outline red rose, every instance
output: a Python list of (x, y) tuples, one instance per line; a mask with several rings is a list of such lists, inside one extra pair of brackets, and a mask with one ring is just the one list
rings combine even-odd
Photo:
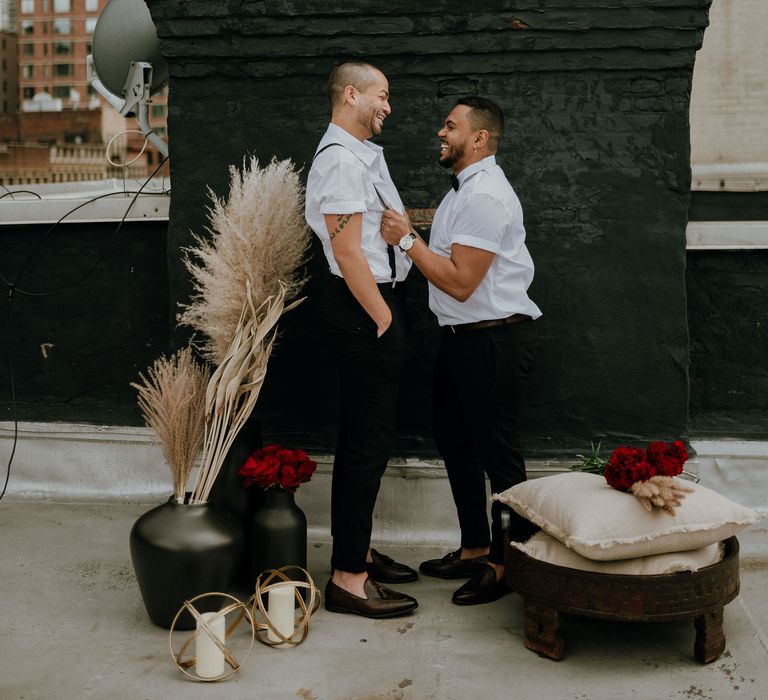
[(655, 475), (655, 470), (648, 460), (645, 450), (638, 448), (622, 447), (614, 450), (604, 471), (604, 476), (608, 484), (612, 487), (622, 491), (628, 491), (634, 482), (647, 480)]
[(244, 478), (244, 486), (255, 484), (265, 489), (277, 485), (284, 490), (294, 494), (299, 485), (309, 480), (316, 467), (316, 463), (310, 459), (304, 451), (299, 449), (294, 450), (285, 448), (279, 445), (273, 444), (255, 451), (241, 468), (239, 472)]
[(294, 450), (284, 448), (280, 448), (276, 453), (276, 455), (284, 466), (287, 465), (295, 465), (297, 461), (296, 455)]
[(303, 457), (298, 464), (298, 474), (302, 484), (309, 481), (316, 468), (317, 464), (304, 453), (300, 451)]
[(653, 465), (657, 474), (665, 476), (675, 476), (679, 474), (683, 471), (683, 465), (688, 458), (688, 454), (682, 441), (678, 440), (671, 444), (661, 441), (657, 441), (650, 444), (648, 448), (648, 456), (649, 460)]
[(285, 464), (282, 468), (280, 474), (279, 484), (282, 489), (294, 494), (298, 487), (302, 482), (298, 474), (298, 470), (295, 464)]

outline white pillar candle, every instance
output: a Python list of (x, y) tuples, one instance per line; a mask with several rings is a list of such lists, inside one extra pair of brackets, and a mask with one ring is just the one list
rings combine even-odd
[[(202, 627), (199, 620), (196, 625), (199, 633), (196, 639), (196, 674), (202, 678), (214, 678), (224, 674), (225, 666), (224, 654), (216, 645), (209, 635)], [(225, 642), (225, 635), (226, 621), (223, 615), (214, 620), (212, 619), (219, 613), (213, 612), (205, 612), (200, 615), (211, 629), (214, 635), (223, 643)]]
[[(295, 588), (292, 584), (281, 587), (272, 589), (268, 593), (268, 606), (267, 610), (272, 625), (285, 637), (290, 638), (294, 631), (294, 606), (295, 596), (294, 592)], [(282, 641), (271, 628), (268, 631), (268, 640), (274, 642)]]

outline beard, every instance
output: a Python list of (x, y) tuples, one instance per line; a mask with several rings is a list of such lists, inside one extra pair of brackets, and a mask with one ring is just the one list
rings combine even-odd
[(367, 101), (363, 102), (358, 110), (357, 119), (358, 123), (366, 128), (370, 133), (373, 136), (379, 135), (382, 130), (382, 126), (377, 118), (378, 108), (377, 104), (369, 104)]
[(450, 145), (446, 152), (441, 151), (438, 155), (438, 161), (441, 166), (445, 168), (452, 168), (460, 159), (464, 157), (465, 151), (464, 146), (458, 146), (450, 147)]

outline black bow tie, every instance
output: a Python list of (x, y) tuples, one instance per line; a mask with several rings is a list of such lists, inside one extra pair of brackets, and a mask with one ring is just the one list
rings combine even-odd
[(458, 177), (454, 174), (451, 174), (451, 182), (452, 186), (455, 191), (458, 191), (460, 185)]

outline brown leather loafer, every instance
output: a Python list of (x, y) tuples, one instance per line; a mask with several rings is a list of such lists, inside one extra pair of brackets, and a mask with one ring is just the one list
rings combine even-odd
[(364, 588), (367, 598), (361, 598), (341, 588), (329, 580), (326, 586), (324, 600), (325, 609), (332, 612), (354, 614), (376, 619), (396, 617), (408, 614), (418, 606), (416, 599), (408, 595), (387, 588), (374, 581), (370, 577), (365, 581)]
[(458, 605), (472, 605), (488, 603), (496, 600), (511, 591), (503, 579), (496, 581), (496, 571), (489, 565), (484, 565), (482, 570), (453, 593), (452, 602)]
[(462, 560), (460, 557), (461, 553), (461, 547), (459, 549), (446, 555), (440, 559), (433, 559), (422, 562), (419, 567), (419, 571), (424, 574), (429, 576), (446, 579), (451, 579), (471, 577), (485, 569), (488, 559), (487, 555)]
[(417, 580), (418, 576), (417, 572), (413, 569), (403, 564), (396, 562), (390, 557), (380, 553), (376, 550), (372, 548), (371, 553), (373, 561), (366, 564), (368, 574), (375, 581), (381, 583), (390, 583), (397, 584), (411, 582)]

